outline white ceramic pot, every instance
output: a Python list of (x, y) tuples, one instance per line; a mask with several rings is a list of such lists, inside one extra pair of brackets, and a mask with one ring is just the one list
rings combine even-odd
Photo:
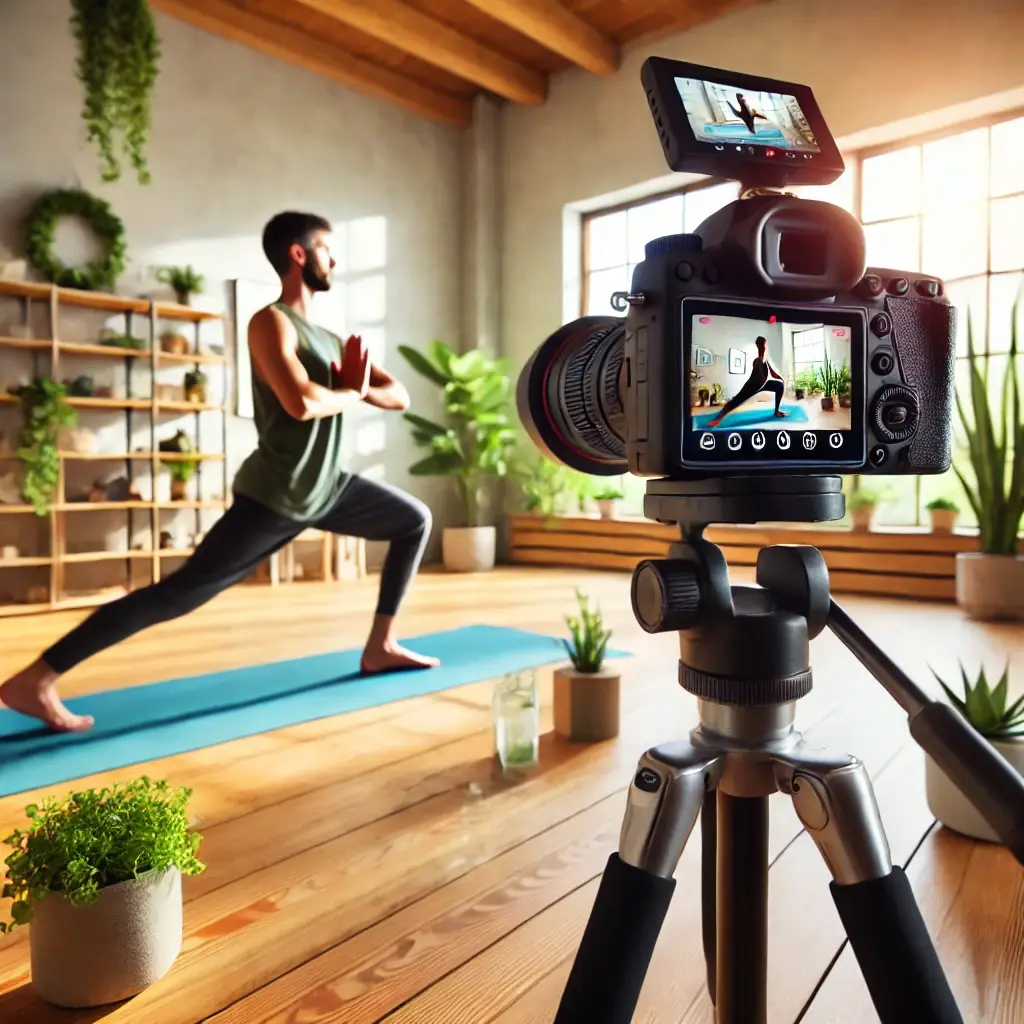
[(617, 499), (600, 499), (597, 501), (600, 517), (603, 519), (614, 519), (618, 504)]
[(956, 555), (956, 590), (957, 602), (972, 619), (985, 621), (998, 620), (1024, 621), (1024, 555), (994, 555), (977, 552), (961, 552)]
[(947, 534), (953, 531), (958, 516), (958, 512), (954, 510), (944, 509), (933, 509), (929, 511), (931, 526), (931, 531), (934, 533)]
[(494, 567), (496, 555), (496, 528), (492, 526), (458, 528), (446, 527), (442, 535), (443, 564), (446, 570), (454, 572), (477, 572), (488, 571)]
[(860, 531), (865, 531), (870, 530), (872, 520), (875, 510), (874, 505), (856, 507), (850, 511), (850, 516), (852, 524), (852, 529)]
[[(925, 755), (926, 796), (929, 810), (940, 823), (956, 832), (973, 838), (990, 842), (998, 842), (998, 837), (970, 802), (929, 756)], [(1024, 776), (1024, 740), (1009, 740), (1005, 741), (991, 741), (994, 748), (1020, 773)]]
[(573, 665), (555, 669), (553, 680), (553, 713), (555, 730), (558, 735), (573, 742), (597, 742), (618, 736), (620, 724), (620, 673), (607, 669), (594, 673), (578, 672)]
[(29, 934), (32, 985), (41, 998), (54, 1005), (67, 1008), (85, 1008), (110, 1004), (136, 995), (164, 976), (181, 951), (183, 929), (181, 874), (178, 869), (149, 873), (101, 890), (97, 902), (77, 908), (56, 893), (35, 904)]

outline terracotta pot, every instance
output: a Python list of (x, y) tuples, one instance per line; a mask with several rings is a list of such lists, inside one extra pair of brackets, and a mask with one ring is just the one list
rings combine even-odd
[(187, 500), (187, 482), (176, 479), (171, 480), (171, 500)]
[[(929, 809), (941, 824), (961, 834), (977, 839), (990, 842), (998, 842), (998, 837), (968, 799), (942, 771), (929, 756), (925, 754), (926, 797)], [(990, 741), (995, 750), (1005, 758), (1020, 774), (1024, 775), (1024, 739)]]
[(942, 509), (931, 509), (929, 512), (931, 527), (931, 532), (936, 533), (947, 534), (953, 531), (958, 516), (958, 512), (954, 510)]
[(29, 925), (29, 936), (32, 986), (43, 999), (59, 1007), (82, 1008), (105, 1005), (135, 996), (165, 975), (181, 952), (183, 929), (181, 874), (177, 869), (152, 872), (101, 890), (97, 902), (77, 908), (56, 892), (33, 905), (34, 915)]
[(863, 531), (870, 530), (871, 523), (876, 506), (872, 505), (856, 507), (850, 511), (850, 515), (853, 529)]
[(995, 555), (978, 552), (961, 552), (956, 555), (956, 590), (957, 602), (972, 619), (983, 621), (1001, 620), (1024, 621), (1024, 555)]

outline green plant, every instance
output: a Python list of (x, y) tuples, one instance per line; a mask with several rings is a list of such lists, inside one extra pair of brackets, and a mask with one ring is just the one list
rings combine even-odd
[(592, 496), (596, 501), (611, 500), (622, 500), (625, 496), (624, 492), (621, 488), (606, 487), (595, 490)]
[(1009, 677), (1009, 667), (1008, 663), (1000, 680), (994, 689), (990, 689), (982, 666), (976, 683), (972, 686), (961, 662), (960, 664), (964, 693), (963, 698), (954, 693), (932, 668), (933, 673), (952, 704), (978, 733), (989, 739), (1002, 740), (1024, 737), (1024, 694), (1007, 708)]
[(43, 516), (48, 513), (60, 473), (60, 460), (58, 452), (59, 430), (76, 422), (77, 414), (66, 402), (67, 386), (49, 378), (36, 378), (29, 384), (15, 389), (10, 393), (20, 400), (23, 414), (23, 424), (19, 436), (17, 454), (24, 467), (21, 484), (22, 497), (34, 508), (36, 515)]
[(839, 387), (840, 375), (835, 365), (830, 359), (826, 351), (823, 355), (823, 364), (818, 377), (819, 381), (819, 385), (825, 398), (832, 398), (837, 396)]
[(847, 495), (846, 500), (846, 506), (848, 511), (853, 511), (858, 509), (867, 508), (875, 506), (879, 503), (880, 497), (879, 493), (871, 489), (862, 487)]
[(950, 499), (939, 497), (927, 503), (926, 509), (934, 511), (946, 511), (959, 512), (959, 507), (955, 502)]
[(6, 857), (7, 881), (0, 896), (12, 900), (10, 922), (0, 922), (0, 935), (32, 921), (33, 905), (53, 894), (62, 894), (73, 906), (83, 906), (97, 901), (102, 889), (140, 876), (144, 872), (174, 868), (192, 876), (206, 869), (196, 856), (202, 837), (190, 831), (185, 808), (193, 792), (186, 788), (172, 790), (167, 782), (143, 777), (124, 783), (116, 783), (107, 788), (72, 792), (60, 800), (49, 798), (40, 805), (27, 806), (28, 827), (14, 830), (3, 842), (15, 851)]
[[(1019, 294), (1011, 311), (1010, 344), (1007, 369), (1003, 381), (999, 430), (994, 423), (989, 398), (989, 359), (985, 353), (975, 353), (972, 320), (968, 315), (967, 339), (971, 402), (974, 424), (972, 429), (957, 388), (956, 401), (961, 423), (966, 434), (974, 483), (973, 488), (958, 467), (954, 469), (977, 519), (981, 552), (996, 555), (1015, 555), (1017, 551), (1017, 536), (1024, 507), (1024, 424), (1017, 373), (1018, 315), (1020, 298)], [(981, 360), (985, 363), (984, 374), (978, 367)]]
[(163, 267), (157, 273), (157, 280), (170, 285), (175, 292), (179, 303), (186, 305), (191, 294), (202, 291), (205, 282), (204, 277), (194, 270), (190, 264), (184, 267)]
[(115, 132), (121, 132), (123, 149), (136, 171), (139, 183), (148, 184), (150, 176), (143, 151), (150, 131), (150, 98), (157, 75), (160, 50), (153, 15), (146, 0), (72, 0), (71, 26), (78, 46), (76, 72), (84, 90), (82, 117), (87, 126), (89, 142), (96, 142), (101, 161), (101, 173), (104, 181), (114, 181), (120, 178), (120, 163), (115, 151)]
[[(25, 249), (28, 260), (47, 280), (60, 286), (86, 290), (112, 289), (126, 265), (127, 252), (124, 237), (124, 225), (106, 202), (80, 189), (63, 189), (47, 192), (40, 196), (30, 211), (25, 223)], [(81, 267), (67, 267), (53, 252), (57, 224), (63, 216), (76, 216), (86, 222), (104, 246), (103, 256)]]
[(711, 384), (711, 392), (716, 402), (721, 402), (724, 392), (724, 386), (719, 382), (715, 382)]
[(491, 358), (481, 348), (458, 354), (445, 342), (433, 340), (426, 355), (408, 346), (399, 346), (399, 351), (414, 370), (441, 389), (447, 424), (438, 424), (407, 411), (403, 416), (413, 428), (413, 439), (431, 453), (410, 468), (410, 473), (419, 476), (450, 476), (458, 482), (467, 527), (480, 525), (483, 484), (488, 477), (505, 477), (509, 471), (509, 461), (516, 438), (511, 419), (511, 383), (507, 373), (507, 360)]
[(817, 371), (812, 367), (800, 370), (794, 377), (794, 387), (803, 389), (807, 394), (811, 394), (821, 389), (821, 385), (819, 380)]
[(582, 673), (598, 673), (602, 668), (606, 646), (611, 636), (611, 630), (604, 627), (599, 609), (590, 610), (589, 599), (577, 588), (576, 594), (581, 614), (566, 616), (566, 621), (572, 635), (572, 644), (563, 638), (563, 643), (576, 670)]
[(837, 396), (842, 398), (851, 394), (851, 368), (848, 362), (844, 362), (838, 370), (836, 376), (836, 380)]

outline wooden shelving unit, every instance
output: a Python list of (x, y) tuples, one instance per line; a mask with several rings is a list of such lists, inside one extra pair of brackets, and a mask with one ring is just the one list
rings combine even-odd
[[(149, 564), (148, 582), (160, 580), (164, 561), (189, 556), (192, 548), (160, 548), (161, 513), (194, 510), (197, 533), (202, 529), (201, 512), (226, 508), (229, 491), (227, 458), (228, 356), (200, 351), (202, 326), (222, 320), (222, 315), (178, 304), (22, 282), (0, 281), (0, 297), (21, 302), (23, 323), (29, 324), (39, 307), (46, 307), (49, 338), (0, 337), (0, 367), (7, 352), (31, 353), (34, 373), (58, 380), (74, 377), (73, 363), (83, 359), (120, 360), (124, 366), (125, 394), (120, 397), (69, 397), (68, 403), (80, 413), (75, 429), (88, 429), (88, 416), (101, 412), (123, 412), (127, 447), (141, 422), (148, 426), (149, 441), (143, 450), (87, 453), (74, 451), (60, 451), (60, 476), (53, 504), (43, 522), (49, 532), (48, 552), (4, 559), (3, 549), (13, 516), (26, 516), (38, 521), (30, 504), (0, 504), (0, 573), (16, 569), (48, 570), (48, 601), (0, 605), (0, 616), (99, 605), (132, 589), (137, 564)], [(194, 480), (195, 494), (200, 495), (203, 468), (220, 469), (221, 496), (220, 500), (68, 501), (66, 493), (66, 466), (94, 463), (123, 464), (125, 477), (133, 485), (140, 467), (148, 464), (152, 479), (152, 493), (155, 499), (162, 462), (192, 460), (198, 463)], [(127, 521), (129, 546), (138, 513), (149, 516), (150, 545), (146, 548), (111, 551), (67, 551), (67, 538), (80, 516), (90, 512), (124, 512)], [(61, 320), (65, 307), (123, 316), (124, 335), (132, 335), (138, 317), (147, 321), (141, 349), (62, 340)], [(202, 404), (158, 398), (157, 371), (172, 366), (187, 370), (221, 366), (223, 404)], [(123, 561), (126, 579), (124, 587), (107, 587), (95, 592), (68, 594), (65, 583), (65, 566)], [(161, 420), (192, 413), (195, 453), (159, 452)], [(160, 350), (160, 323), (168, 321), (193, 330), (192, 349), (186, 353), (171, 353)], [(219, 445), (201, 444), (201, 415), (205, 412), (220, 413)], [(133, 396), (133, 385), (148, 369), (150, 377), (150, 397)], [(17, 456), (0, 454), (0, 475), (6, 475)], [(18, 400), (5, 392), (0, 395), (0, 409), (18, 404)]]

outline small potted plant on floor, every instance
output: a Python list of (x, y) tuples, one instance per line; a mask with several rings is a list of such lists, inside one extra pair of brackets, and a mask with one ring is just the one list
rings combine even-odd
[(822, 410), (829, 412), (835, 411), (836, 405), (836, 396), (839, 385), (839, 373), (825, 352), (823, 356), (823, 364), (819, 377), (822, 394), (821, 403)]
[(938, 497), (929, 502), (926, 507), (930, 517), (931, 532), (939, 534), (950, 534), (953, 530), (960, 510), (954, 501), (946, 498)]
[(851, 369), (848, 363), (844, 362), (839, 369), (837, 376), (837, 395), (840, 408), (850, 409), (852, 405), (851, 382)]
[[(1024, 620), (1024, 556), (1019, 551), (1019, 532), (1024, 505), (1024, 404), (1021, 399), (1017, 370), (1019, 299), (1011, 314), (1009, 353), (1001, 387), (992, 374), (988, 354), (975, 352), (972, 323), (969, 316), (967, 338), (971, 415), (969, 419), (957, 388), (956, 401), (969, 452), (971, 479), (954, 464), (955, 470), (978, 523), (979, 550), (956, 554), (956, 600), (970, 618), (978, 620)], [(1001, 410), (998, 423), (994, 421), (993, 406)]]
[(164, 976), (176, 959), (182, 946), (182, 874), (198, 874), (206, 867), (196, 857), (202, 837), (190, 831), (186, 807), (193, 792), (144, 777), (98, 790), (89, 789), (27, 807), (28, 826), (14, 831), (4, 842), (15, 851), (6, 858), (7, 880), (1, 895), (10, 901), (11, 922), (0, 922), (0, 934), (28, 924), (33, 986), (42, 999), (65, 1008), (95, 1007), (133, 997)]
[(563, 640), (572, 665), (556, 668), (554, 675), (554, 722), (556, 733), (572, 741), (594, 742), (614, 737), (619, 733), (620, 713), (620, 673), (605, 669), (604, 658), (611, 631), (605, 627), (599, 609), (590, 610), (589, 599), (578, 589), (576, 593), (580, 613), (565, 617), (573, 640)]
[(855, 491), (848, 495), (846, 499), (846, 507), (851, 519), (852, 529), (862, 531), (870, 529), (873, 516), (879, 500), (879, 495), (873, 490), (862, 486)]
[(624, 492), (621, 488), (611, 487), (600, 487), (593, 494), (594, 499), (597, 503), (601, 519), (614, 519), (616, 511), (616, 503), (624, 498)]
[[(1009, 705), (1009, 670), (1008, 665), (995, 688), (990, 689), (982, 666), (976, 683), (972, 686), (961, 663), (964, 694), (962, 699), (933, 671), (948, 699), (972, 727), (992, 745), (1017, 771), (1024, 775), (1024, 694)], [(925, 760), (927, 802), (931, 813), (944, 825), (962, 834), (991, 842), (998, 842), (998, 837), (964, 794), (939, 768), (927, 754)]]
[(718, 406), (721, 402), (724, 392), (724, 386), (719, 382), (713, 382), (710, 386), (711, 389), (709, 405), (714, 406)]

